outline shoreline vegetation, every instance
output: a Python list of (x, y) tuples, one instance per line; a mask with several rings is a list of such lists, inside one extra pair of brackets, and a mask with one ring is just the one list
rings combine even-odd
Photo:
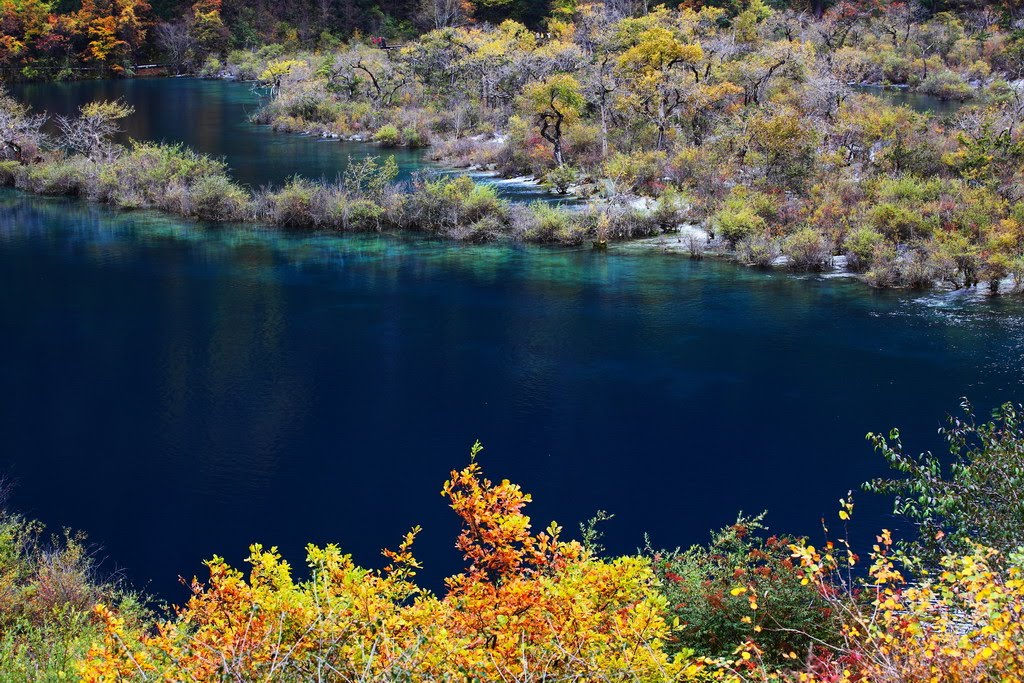
[(885, 529), (863, 558), (848, 541), (855, 503), (849, 494), (840, 500), (818, 549), (805, 537), (768, 533), (763, 515), (739, 517), (704, 543), (682, 550), (644, 549), (632, 555), (611, 556), (602, 549), (600, 525), (614, 516), (600, 511), (571, 541), (556, 523), (536, 531), (524, 511), (532, 498), (510, 481), (493, 482), (483, 475), (480, 444), (473, 446), (468, 466), (452, 472), (440, 491), (462, 523), (455, 545), (466, 567), (447, 579), (440, 595), (419, 586), (413, 545), (421, 529), (415, 526), (394, 550), (384, 550), (384, 569), (361, 568), (335, 545), (307, 546), (306, 570), (295, 570), (275, 548), (251, 545), (245, 573), (216, 556), (206, 562), (210, 578), (188, 582), (190, 599), (178, 608), (150, 607), (146, 598), (100, 576), (82, 538), (68, 532), (49, 541), (38, 524), (0, 508), (0, 667), (10, 682), (81, 680), (89, 683), (170, 680), (374, 681), (667, 682), (718, 683), (875, 683), (1010, 681), (1024, 676), (1024, 516), (1019, 501), (1024, 465), (1024, 431), (1020, 406), (1003, 404), (986, 423), (977, 421), (968, 402), (942, 432), (948, 444), (947, 468), (933, 454), (906, 454), (898, 432), (867, 437), (898, 476), (865, 483), (865, 490), (894, 497), (894, 513), (908, 523), (908, 536), (897, 540)]
[[(813, 243), (805, 246), (795, 239), (757, 244), (746, 241), (734, 242), (713, 233), (717, 223), (692, 223), (692, 206), (671, 190), (656, 197), (628, 194), (614, 201), (594, 195), (582, 204), (565, 207), (544, 202), (513, 203), (501, 198), (493, 186), (475, 182), (471, 178), (423, 171), (406, 183), (394, 183), (398, 168), (386, 153), (354, 163), (337, 182), (312, 181), (297, 176), (279, 188), (264, 187), (254, 192), (232, 181), (226, 163), (175, 144), (132, 142), (127, 146), (112, 143), (118, 120), (132, 114), (131, 108), (120, 102), (94, 102), (82, 108), (77, 117), (58, 117), (59, 141), (43, 133), (47, 117), (30, 114), (27, 108), (0, 91), (0, 126), (5, 126), (5, 152), (0, 160), (0, 184), (43, 196), (73, 196), (125, 210), (152, 209), (198, 221), (259, 223), (289, 229), (352, 232), (412, 231), (440, 238), (470, 242), (506, 240), (572, 246), (631, 241), (635, 245), (699, 258), (714, 256), (750, 266), (810, 272), (836, 271), (854, 275), (876, 287), (971, 286), (954, 280), (939, 281), (923, 277), (911, 282), (874, 281), (853, 252), (822, 254), (811, 235), (801, 235)], [(989, 280), (989, 293), (1021, 291), (1022, 275), (1012, 262), (997, 280)], [(493, 165), (461, 167), (501, 173)], [(458, 169), (452, 160), (436, 154), (434, 160)], [(566, 186), (564, 195), (579, 192), (578, 187)], [(253, 117), (257, 124), (266, 114), (264, 108)], [(350, 140), (367, 142), (356, 135)]]
[[(35, 193), (76, 195), (126, 208), (154, 208), (205, 221), (255, 221), (302, 230), (408, 230), (465, 241), (510, 240), (578, 245), (660, 236), (691, 257), (725, 256), (747, 266), (817, 272), (839, 267), (875, 287), (983, 288), (992, 294), (1024, 288), (1024, 38), (1022, 10), (1011, 4), (943, 11), (914, 2), (882, 3), (850, 0), (807, 7), (750, 0), (678, 8), (556, 2), (546, 16), (527, 22), (462, 3), (441, 21), (438, 3), (423, 7), (436, 20), (421, 31), (389, 29), (375, 35), (302, 34), (257, 48), (234, 49), (232, 12), (216, 0), (202, 0), (175, 34), (168, 23), (149, 25), (141, 40), (185, 74), (256, 81), (270, 96), (252, 120), (278, 131), (358, 140), (388, 147), (426, 147), (431, 159), (448, 166), (537, 179), (555, 193), (581, 197), (583, 208), (510, 204), (469, 179), (422, 176), (399, 188), (388, 162), (365, 163), (334, 184), (295, 179), (283, 187), (251, 191), (232, 182), (223, 164), (183, 149), (140, 143), (126, 149), (109, 143), (117, 118), (87, 123), (95, 111), (65, 122), (55, 140), (42, 135), (42, 124), (8, 98), (3, 101), (0, 182)], [(850, 87), (850, 83), (883, 85), (962, 104), (954, 114), (935, 116)], [(119, 103), (97, 103), (102, 119)], [(96, 129), (74, 140), (73, 126)]]

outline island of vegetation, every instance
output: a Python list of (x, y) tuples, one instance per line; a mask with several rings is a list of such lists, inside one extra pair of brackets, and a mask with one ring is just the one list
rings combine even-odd
[(854, 505), (851, 496), (840, 499), (817, 547), (807, 537), (767, 534), (763, 516), (740, 517), (703, 544), (684, 550), (647, 550), (631, 556), (609, 556), (600, 545), (601, 514), (580, 529), (580, 540), (568, 540), (557, 523), (537, 532), (523, 511), (531, 497), (509, 481), (494, 483), (483, 476), (479, 444), (473, 447), (468, 467), (451, 473), (441, 492), (464, 525), (455, 545), (465, 558), (465, 570), (448, 578), (440, 596), (418, 585), (413, 542), (420, 528), (413, 528), (395, 550), (385, 550), (386, 568), (360, 568), (335, 545), (307, 547), (306, 569), (295, 571), (276, 549), (252, 545), (245, 574), (216, 556), (207, 562), (209, 579), (192, 581), (189, 602), (173, 611), (156, 608), (125, 586), (100, 580), (82, 538), (70, 534), (48, 541), (39, 526), (9, 511), (0, 515), (0, 666), (5, 681), (456, 681), (579, 682), (586, 681), (875, 683), (1017, 681), (1024, 677), (1024, 433), (1019, 406), (1003, 405), (988, 422), (977, 422), (966, 402), (964, 416), (952, 419), (944, 432), (950, 450), (944, 457), (905, 454), (898, 432), (868, 438), (901, 477), (870, 482), (864, 488), (895, 497), (895, 509), (918, 533), (899, 540), (884, 529), (864, 555), (847, 541)]
[[(322, 2), (323, 23), (256, 22), (276, 11), (261, 5), (248, 9), (200, 0), (179, 18), (153, 23), (151, 8), (140, 0), (88, 1), (75, 13), (61, 14), (45, 2), (3, 1), (2, 61), (21, 77), (74, 76), (82, 64), (100, 73), (128, 74), (140, 54), (172, 65), (174, 71), (254, 81), (268, 89), (268, 102), (253, 118), (282, 131), (361, 140), (384, 146), (429, 146), (433, 159), (449, 164), (538, 179), (553, 191), (586, 197), (584, 208), (509, 204), (488, 187), (463, 178), (421, 176), (405, 188), (394, 185), (395, 166), (383, 161), (356, 165), (335, 184), (296, 178), (284, 187), (253, 192), (232, 182), (223, 163), (181, 148), (140, 142), (126, 149), (109, 141), (129, 109), (119, 102), (94, 102), (73, 118), (58, 118), (60, 136), (44, 135), (44, 121), (5, 96), (0, 103), (0, 181), (36, 193), (78, 195), (128, 208), (157, 208), (204, 220), (251, 220), (291, 227), (333, 230), (412, 230), (469, 241), (505, 239), (604, 246), (608, 241), (662, 235), (661, 244), (699, 258), (706, 253), (726, 254), (747, 265), (815, 271), (842, 266), (876, 286), (985, 286), (994, 294), (1024, 285), (1024, 132), (1024, 33), (1016, 3), (930, 3), (848, 0), (830, 5), (737, 0), (652, 7), (628, 2), (554, 2), (537, 17), (533, 4), (429, 0), (420, 8), (392, 8), (370, 27), (328, 21), (338, 8)], [(925, 113), (894, 100), (893, 89), (959, 104), (955, 111)], [(256, 39), (280, 41), (250, 48)], [(256, 36), (255, 25), (275, 27)]]

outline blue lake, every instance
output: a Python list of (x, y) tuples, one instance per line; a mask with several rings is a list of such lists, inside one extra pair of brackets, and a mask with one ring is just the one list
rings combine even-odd
[[(900, 426), (910, 449), (939, 448), (936, 430), (965, 394), (985, 413), (1002, 401), (1024, 398), (1024, 300), (959, 293), (880, 292), (843, 278), (798, 277), (615, 247), (608, 252), (506, 245), (468, 246), (391, 236), (293, 235), (261, 228), (203, 226), (149, 213), (122, 213), (72, 200), (38, 198), (0, 190), (0, 427), (4, 435), (0, 472), (15, 482), (11, 506), (57, 527), (84, 529), (102, 547), (107, 568), (121, 568), (134, 583), (173, 600), (185, 597), (176, 577), (202, 573), (200, 561), (216, 552), (238, 562), (253, 541), (279, 546), (299, 566), (305, 542), (337, 542), (361, 563), (379, 565), (379, 548), (396, 545), (409, 526), (424, 525), (417, 547), (431, 586), (459, 566), (453, 546), (458, 524), (438, 492), (450, 469), (466, 465), (470, 444), (481, 439), (483, 468), (492, 478), (510, 478), (535, 495), (530, 510), (539, 527), (555, 518), (569, 530), (601, 508), (617, 515), (605, 525), (608, 550), (627, 553), (643, 545), (645, 532), (657, 546), (691, 545), (744, 512), (767, 510), (773, 529), (814, 535), (823, 514), (834, 517), (838, 497), (885, 469), (864, 439), (865, 432)], [(307, 171), (305, 157), (277, 158), (269, 150), (293, 144), (336, 145), (254, 129), (251, 181), (263, 160), (283, 175)], [(886, 502), (860, 494), (853, 537), (868, 540), (880, 526), (900, 526), (885, 514)], [(151, 138), (188, 137), (173, 112)], [(202, 81), (171, 81), (165, 86), (208, 92)], [(243, 84), (216, 84), (226, 94)], [(243, 124), (224, 117), (225, 130)]]

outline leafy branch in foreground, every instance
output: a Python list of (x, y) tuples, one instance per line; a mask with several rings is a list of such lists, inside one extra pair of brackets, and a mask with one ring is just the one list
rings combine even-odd
[(806, 541), (784, 535), (766, 534), (763, 514), (751, 517), (740, 514), (734, 523), (713, 533), (710, 544), (693, 546), (687, 550), (651, 552), (653, 567), (661, 585), (660, 590), (668, 597), (670, 617), (681, 625), (673, 635), (669, 650), (692, 651), (703, 656), (727, 658), (742, 646), (755, 646), (762, 662), (774, 667), (789, 661), (789, 653), (796, 652), (808, 657), (821, 651), (821, 644), (835, 644), (839, 641), (840, 624), (835, 617), (833, 607), (821, 592), (806, 580), (803, 571), (793, 559), (791, 547)]
[(927, 452), (915, 456), (905, 453), (899, 430), (893, 428), (888, 437), (870, 433), (867, 437), (894, 470), (907, 476), (900, 478), (879, 478), (865, 484), (865, 490), (895, 497), (894, 512), (912, 521), (917, 528), (918, 538), (902, 545), (906, 553), (925, 566), (937, 566), (941, 557), (951, 553), (972, 552), (975, 542), (1008, 554), (1024, 544), (1024, 426), (1021, 422), (1021, 407), (1008, 402), (995, 410), (990, 421), (978, 424), (971, 404), (965, 398), (961, 403), (963, 417), (949, 417), (948, 425), (939, 431), (948, 443), (949, 459), (944, 459)]

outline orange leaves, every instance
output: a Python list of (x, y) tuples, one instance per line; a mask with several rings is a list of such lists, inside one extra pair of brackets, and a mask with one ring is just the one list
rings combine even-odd
[(535, 536), (530, 533), (530, 518), (521, 512), (524, 506), (531, 501), (530, 495), (523, 493), (520, 487), (505, 480), (496, 485), (481, 475), (481, 469), (475, 458), (483, 448), (477, 441), (472, 448), (470, 465), (460, 471), (452, 471), (450, 479), (443, 485), (442, 494), (450, 499), (451, 508), (463, 519), (464, 527), (456, 542), (456, 547), (461, 551), (469, 565), (469, 577), (473, 582), (482, 580), (497, 583), (521, 573), (542, 571), (568, 559), (579, 557), (583, 550), (578, 543), (563, 544), (557, 539), (561, 528), (552, 523), (546, 531)]
[(483, 477), (475, 456), (482, 450), (475, 444), (470, 466), (453, 473), (443, 490), (465, 526), (456, 543), (470, 565), (465, 573), (448, 579), (449, 592), (441, 599), (419, 588), (412, 580), (420, 565), (410, 550), (420, 528), (410, 531), (396, 550), (383, 551), (391, 563), (381, 572), (359, 568), (335, 546), (306, 548), (310, 579), (296, 582), (290, 567), (274, 548), (251, 547), (248, 578), (216, 557), (207, 564), (211, 577), (205, 585), (195, 582), (192, 599), (152, 635), (131, 638), (120, 632), (116, 617), (108, 614), (108, 637), (91, 650), (81, 670), (85, 681), (140, 680), (315, 680), (329, 674), (330, 680), (538, 680), (541, 671), (545, 679), (679, 681), (685, 662), (670, 660), (661, 647), (669, 629), (664, 621), (665, 599), (655, 590), (649, 562), (632, 556), (603, 562), (589, 557), (578, 543), (559, 540), (560, 528), (554, 524), (534, 535), (523, 509), (531, 497), (506, 480), (496, 485)]
[(472, 462), (444, 484), (444, 492), (465, 524), (457, 544), (471, 566), (449, 582), (449, 594), (439, 599), (411, 582), (420, 565), (411, 552), (419, 527), (410, 531), (396, 550), (383, 551), (390, 563), (382, 572), (359, 568), (335, 546), (307, 548), (310, 579), (297, 583), (288, 564), (274, 548), (251, 547), (249, 578), (217, 557), (207, 563), (211, 575), (207, 585), (194, 584), (194, 596), (154, 635), (132, 639), (119, 634), (116, 616), (107, 614), (109, 637), (91, 650), (81, 670), (85, 681), (140, 680), (322, 680), (328, 671), (330, 680), (541, 680), (585, 680), (678, 681), (685, 667), (663, 652), (665, 598), (656, 594), (649, 562), (636, 556), (603, 561), (588, 557), (579, 544), (560, 542), (556, 523), (534, 536), (523, 510), (530, 497), (506, 480), (496, 484), (482, 477), (476, 457), (481, 447), (474, 445)]
[(422, 568), (421, 564), (416, 560), (411, 551), (412, 546), (417, 535), (421, 532), (422, 528), (417, 525), (405, 536), (397, 551), (386, 549), (382, 550), (382, 555), (392, 561), (384, 570), (389, 576), (404, 579), (410, 579), (416, 575), (416, 570)]
[[(193, 585), (193, 597), (152, 634), (139, 636), (112, 610), (100, 605), (94, 613), (104, 630), (79, 669), (84, 681), (331, 680), (701, 681), (739, 683), (743, 681), (830, 683), (918, 681), (965, 683), (981, 680), (1018, 680), (1024, 668), (1024, 575), (1014, 559), (1007, 570), (996, 569), (996, 553), (979, 549), (974, 554), (947, 559), (942, 574), (908, 587), (890, 559), (891, 537), (886, 530), (879, 535), (865, 591), (848, 592), (832, 578), (849, 566), (834, 551), (847, 545), (840, 539), (817, 549), (802, 542), (789, 546), (807, 582), (812, 580), (841, 620), (843, 642), (802, 664), (796, 650), (785, 650), (783, 669), (769, 663), (757, 638), (774, 625), (764, 619), (777, 586), (752, 583), (752, 572), (733, 572), (730, 594), (750, 609), (738, 619), (751, 627), (752, 637), (718, 659), (691, 659), (685, 651), (673, 658), (662, 649), (671, 630), (666, 621), (668, 598), (657, 589), (649, 559), (635, 557), (595, 560), (576, 543), (560, 541), (557, 524), (535, 535), (523, 510), (530, 499), (517, 485), (485, 479), (477, 461), (478, 443), (469, 466), (453, 473), (442, 490), (465, 525), (457, 543), (469, 564), (466, 572), (448, 579), (448, 594), (439, 599), (411, 581), (419, 566), (410, 549), (420, 528), (411, 529), (397, 549), (383, 551), (390, 563), (383, 572), (359, 568), (335, 546), (307, 548), (308, 579), (300, 582), (275, 548), (250, 547), (248, 577), (216, 557), (209, 561), (210, 581)], [(772, 538), (766, 548), (784, 548), (788, 540)], [(853, 505), (844, 499), (841, 509), (849, 515)]]
[(75, 15), (75, 23), (78, 31), (88, 37), (88, 44), (82, 56), (85, 61), (94, 63), (120, 70), (130, 59), (134, 51), (141, 47), (146, 35), (146, 16), (150, 10), (150, 5), (144, 0), (83, 0), (81, 8)]

